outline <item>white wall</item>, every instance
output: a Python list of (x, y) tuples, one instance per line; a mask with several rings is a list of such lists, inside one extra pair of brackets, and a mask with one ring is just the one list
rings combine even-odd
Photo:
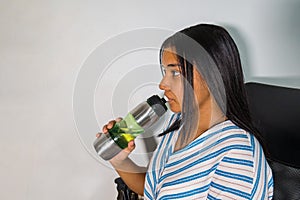
[[(172, 1), (144, 1), (134, 0), (126, 1), (72, 0), (30, 1), (12, 0), (1, 0), (0, 5), (0, 152), (0, 199), (19, 200), (44, 200), (60, 199), (87, 200), (115, 199), (116, 192), (113, 180), (117, 175), (113, 170), (94, 156), (90, 144), (99, 127), (92, 125), (86, 132), (78, 131), (79, 126), (89, 127), (89, 117), (84, 121), (74, 121), (73, 102), (73, 91), (85, 62), (95, 50), (105, 42), (124, 32), (149, 27), (171, 31), (180, 29), (201, 22), (213, 22), (224, 25), (228, 28), (238, 43), (243, 60), (246, 79), (300, 88), (299, 76), (300, 26), (299, 14), (300, 2), (296, 0), (250, 1), (229, 0), (225, 1), (210, 0)], [(107, 101), (114, 94), (104, 95), (118, 86), (111, 87), (102, 81), (108, 77), (102, 77), (98, 83), (95, 95), (96, 119), (99, 126), (114, 115), (120, 115), (126, 111), (111, 113), (110, 108), (117, 107), (104, 105), (101, 101)], [(154, 50), (149, 52), (149, 58), (144, 50), (119, 59), (114, 64), (113, 70), (117, 70), (116, 66), (126, 62), (126, 66), (141, 66), (144, 61), (147, 69), (158, 61)], [(155, 85), (154, 81), (159, 80), (159, 71), (153, 75), (137, 71), (139, 77), (145, 78), (150, 85), (142, 86), (152, 91)], [(141, 99), (114, 99), (114, 105), (123, 105), (125, 101), (130, 108)], [(139, 97), (134, 93), (146, 91), (133, 88), (130, 98)], [(100, 65), (97, 73), (102, 73), (105, 67)], [(139, 64), (135, 63), (134, 54), (138, 57)], [(109, 50), (121, 48), (113, 45)], [(129, 67), (127, 72), (121, 72), (129, 76)], [(80, 102), (82, 106), (93, 107)], [(125, 77), (121, 75), (117, 81)], [(122, 86), (126, 87), (126, 80)]]

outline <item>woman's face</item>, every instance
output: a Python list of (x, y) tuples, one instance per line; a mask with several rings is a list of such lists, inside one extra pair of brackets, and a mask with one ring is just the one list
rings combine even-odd
[(165, 48), (162, 54), (161, 63), (162, 61), (163, 78), (160, 83), (159, 88), (164, 91), (164, 95), (169, 99), (170, 110), (176, 113), (181, 112), (183, 97), (183, 81), (182, 76), (180, 70), (180, 64), (174, 51), (173, 50), (173, 53), (171, 48)]
[[(165, 96), (169, 99), (169, 103), (171, 111), (175, 112), (181, 112), (182, 108), (183, 96), (183, 82), (184, 78), (180, 71), (180, 64), (177, 57), (175, 51), (170, 48), (166, 48), (162, 54), (162, 68), (164, 76), (160, 83), (159, 88), (164, 91)], [(195, 96), (196, 104), (198, 105), (199, 109), (203, 108), (207, 110), (208, 108), (210, 111), (210, 93), (206, 84), (200, 73), (196, 69), (198, 68), (194, 66), (194, 70), (193, 72), (194, 76), (193, 81)]]

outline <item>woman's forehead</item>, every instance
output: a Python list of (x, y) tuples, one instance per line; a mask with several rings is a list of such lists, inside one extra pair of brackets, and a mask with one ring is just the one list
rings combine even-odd
[(179, 59), (178, 60), (178, 56), (175, 51), (169, 48), (165, 49), (164, 49), (162, 53), (162, 60), (163, 64), (164, 62), (166, 63), (173, 62), (177, 63)]

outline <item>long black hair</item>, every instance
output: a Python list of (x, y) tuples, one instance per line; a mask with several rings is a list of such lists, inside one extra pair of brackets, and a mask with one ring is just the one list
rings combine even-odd
[(196, 64), (198, 70), (206, 82), (209, 89), (219, 107), (229, 120), (239, 127), (254, 135), (263, 146), (261, 137), (258, 131), (253, 124), (250, 114), (244, 83), (244, 78), (238, 49), (234, 41), (228, 32), (223, 27), (210, 24), (200, 24), (182, 30), (176, 33), (164, 41), (161, 48), (160, 61), (161, 63), (162, 52), (167, 48), (173, 48), (178, 56), (182, 74), (185, 78), (183, 102), (181, 119), (176, 121), (166, 130), (159, 135), (163, 135), (182, 127), (184, 134), (189, 134), (191, 129), (194, 129), (197, 118), (196, 112), (191, 118), (190, 114), (195, 110), (194, 93), (189, 92), (189, 88), (193, 88), (193, 72), (194, 64)]

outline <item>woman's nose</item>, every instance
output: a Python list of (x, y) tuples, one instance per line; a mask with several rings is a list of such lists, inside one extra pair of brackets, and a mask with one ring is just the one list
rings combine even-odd
[(166, 77), (163, 77), (163, 78), (160, 83), (159, 86), (159, 88), (162, 90), (166, 90), (164, 91), (169, 90), (170, 90), (170, 87), (166, 79)]

